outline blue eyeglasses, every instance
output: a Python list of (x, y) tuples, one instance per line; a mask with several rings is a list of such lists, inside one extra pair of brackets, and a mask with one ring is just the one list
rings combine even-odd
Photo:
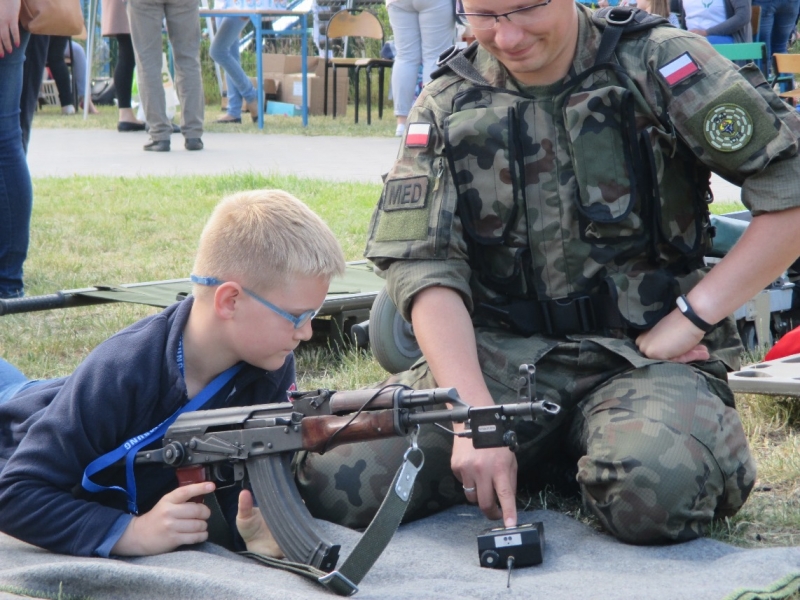
[[(246, 288), (242, 287), (243, 291), (251, 297), (277, 314), (293, 324), (294, 329), (300, 329), (318, 314), (318, 310), (309, 310), (304, 312), (298, 316), (293, 315), (275, 305)], [(206, 286), (217, 286), (227, 282), (212, 277), (202, 277), (192, 274), (189, 279), (194, 283)]]

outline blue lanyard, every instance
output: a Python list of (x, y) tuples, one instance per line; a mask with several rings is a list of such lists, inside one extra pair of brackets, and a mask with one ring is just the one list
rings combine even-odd
[[(82, 480), (82, 487), (92, 493), (96, 493), (108, 490), (116, 490), (126, 493), (129, 511), (134, 514), (138, 514), (138, 508), (136, 502), (136, 485), (133, 470), (135, 457), (138, 450), (149, 443), (154, 438), (161, 438), (169, 427), (181, 413), (198, 410), (228, 383), (242, 367), (244, 363), (239, 363), (220, 374), (190, 401), (161, 423), (149, 431), (131, 438), (114, 450), (97, 458), (86, 467)], [(126, 487), (112, 486), (103, 486), (96, 484), (90, 480), (92, 476), (115, 463), (124, 457), (126, 466)]]

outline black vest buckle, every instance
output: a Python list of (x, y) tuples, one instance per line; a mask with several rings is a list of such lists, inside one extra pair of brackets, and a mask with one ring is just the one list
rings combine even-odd
[(543, 320), (543, 332), (551, 335), (556, 334), (579, 333), (590, 333), (597, 330), (597, 325), (594, 307), (590, 296), (582, 296), (570, 299), (552, 300), (540, 303)]

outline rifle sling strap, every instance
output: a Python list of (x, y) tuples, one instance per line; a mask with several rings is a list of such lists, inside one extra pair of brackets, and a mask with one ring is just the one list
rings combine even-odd
[[(253, 552), (248, 551), (240, 553), (267, 565), (285, 570), (311, 579), (323, 585), (338, 595), (347, 596), (355, 594), (358, 590), (357, 586), (373, 565), (388, 544), (400, 524), (408, 506), (416, 476), (424, 461), (422, 450), (413, 447), (408, 450), (387, 494), (371, 522), (352, 551), (345, 560), (340, 569), (327, 573), (307, 564), (272, 558)], [(412, 452), (419, 452), (420, 462), (418, 467), (409, 458)]]

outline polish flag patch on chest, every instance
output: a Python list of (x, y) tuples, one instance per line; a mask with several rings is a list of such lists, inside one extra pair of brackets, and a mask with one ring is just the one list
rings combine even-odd
[(406, 147), (427, 147), (430, 139), (431, 124), (427, 123), (412, 123), (408, 125), (405, 143)]
[(673, 87), (700, 71), (700, 68), (687, 51), (683, 54), (659, 68), (659, 72), (664, 78), (668, 85)]

